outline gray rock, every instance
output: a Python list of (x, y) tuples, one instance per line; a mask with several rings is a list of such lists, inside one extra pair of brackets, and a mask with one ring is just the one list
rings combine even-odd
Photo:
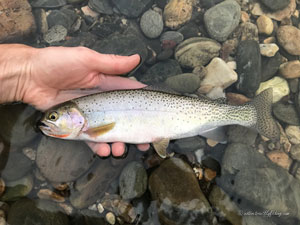
[(187, 39), (194, 37), (198, 37), (201, 36), (201, 32), (199, 26), (198, 24), (197, 26), (197, 24), (193, 22), (190, 22), (186, 24), (177, 31), (179, 32), (184, 36), (184, 40)]
[(253, 40), (259, 42), (258, 29), (256, 25), (250, 22), (246, 22), (239, 25), (239, 26), (234, 33), (233, 36), (238, 38), (238, 39), (242, 41), (249, 40)]
[(162, 47), (165, 48), (167, 47), (165, 46), (168, 46), (172, 44), (175, 46), (183, 41), (184, 39), (183, 35), (179, 32), (175, 31), (167, 31), (163, 33), (162, 34), (160, 38), (161, 44), (162, 42)]
[(65, 40), (66, 37), (68, 32), (67, 30), (64, 26), (60, 25), (55, 25), (44, 34), (44, 39), (47, 43), (51, 44), (59, 42)]
[(151, 0), (112, 0), (112, 1), (114, 4), (122, 14), (128, 17), (137, 17), (143, 12), (147, 10), (152, 5), (153, 1)]
[(120, 194), (125, 201), (126, 199), (130, 200), (132, 199), (141, 197), (145, 192), (147, 188), (147, 174), (145, 169), (142, 164), (139, 163), (135, 161), (133, 161), (126, 165), (122, 171), (119, 178), (119, 182)]
[(248, 128), (236, 125), (232, 126), (229, 126), (227, 133), (228, 137), (228, 142), (231, 143), (240, 143), (245, 144), (249, 146), (251, 146), (255, 144), (255, 141), (257, 136), (257, 132)]
[(222, 2), (211, 8), (206, 11), (204, 15), (204, 22), (208, 32), (211, 37), (216, 40), (221, 41), (225, 41), (227, 38), (234, 30), (238, 25), (240, 19), (241, 9), (239, 5), (236, 1), (232, 0), (227, 0), (223, 2)]
[(158, 208), (158, 212), (160, 216), (161, 223), (166, 224), (211, 224), (213, 216), (212, 211), (208, 202), (200, 188), (197, 180), (191, 167), (181, 159), (175, 158), (170, 158), (163, 162), (158, 169), (155, 170), (151, 175), (149, 179), (149, 189), (154, 200), (157, 200)]
[(269, 8), (270, 10), (275, 11), (283, 9), (289, 5), (290, 1), (291, 0), (260, 0), (263, 4)]
[(300, 125), (299, 114), (298, 114), (294, 105), (290, 104), (285, 104), (281, 102), (277, 102), (273, 107), (273, 112), (275, 116), (278, 120), (287, 124), (292, 125), (298, 126)]
[(140, 20), (140, 25), (141, 29), (145, 35), (146, 36), (149, 38), (155, 38), (159, 37), (163, 30), (163, 25), (164, 27), (163, 21), (162, 14), (158, 12), (151, 9), (150, 9), (143, 14)]
[(166, 60), (172, 57), (174, 53), (173, 49), (166, 49), (164, 50), (158, 54), (157, 55), (157, 60), (162, 61)]
[(75, 11), (70, 9), (64, 8), (63, 8), (59, 10), (54, 10), (47, 16), (47, 20), (49, 28), (50, 28), (56, 25), (60, 25), (67, 29), (69, 31), (78, 18), (78, 16)]
[(107, 0), (89, 0), (88, 5), (89, 7), (97, 12), (104, 14), (111, 15), (113, 14), (113, 9), (111, 3), (111, 1)]
[(261, 80), (261, 57), (259, 45), (256, 41), (250, 40), (246, 40), (248, 41), (243, 41), (239, 44), (236, 56), (237, 58), (237, 72), (239, 76), (238, 81), (236, 85), (238, 90), (242, 93), (246, 94), (249, 97), (253, 97), (256, 91), (259, 87)]
[(35, 0), (31, 1), (31, 6), (37, 8), (43, 8), (47, 9), (58, 8), (63, 6), (67, 4), (66, 0)]
[(198, 66), (202, 66), (207, 64), (212, 58), (219, 56), (219, 52), (221, 48), (221, 45), (217, 42), (211, 39), (207, 38), (199, 37), (195, 37), (197, 38), (191, 38), (186, 40), (177, 46), (176, 50), (175, 51), (175, 59), (179, 62), (181, 66), (189, 68), (194, 68)]
[(261, 76), (262, 82), (266, 81), (274, 77), (278, 70), (280, 65), (283, 63), (283, 58), (280, 53), (276, 53), (274, 57), (262, 57), (262, 63), (260, 64), (264, 65), (262, 67)]
[(83, 2), (87, 0), (66, 0), (68, 4), (78, 4)]
[(175, 91), (181, 93), (194, 93), (200, 86), (200, 78), (198, 75), (191, 73), (185, 73), (181, 74), (169, 77), (165, 80), (166, 85)]
[(91, 167), (95, 160), (95, 156), (89, 148), (84, 142), (76, 141), (68, 141), (52, 138), (47, 137), (43, 137), (37, 149), (37, 156), (36, 163), (42, 174), (49, 180), (53, 182), (65, 182), (74, 181), (84, 173)]
[(146, 84), (151, 85), (164, 82), (167, 78), (178, 74), (181, 74), (182, 72), (181, 68), (177, 61), (172, 59), (168, 59), (168, 60), (161, 62), (157, 63), (148, 69), (145, 74), (144, 74), (138, 79), (142, 82)]
[(298, 145), (292, 145), (291, 150), (290, 148), (290, 152), (291, 158), (292, 158), (298, 161), (300, 161), (300, 144), (296, 144)]
[(186, 154), (186, 153), (195, 151), (200, 149), (204, 149), (206, 145), (205, 139), (199, 136), (194, 136), (196, 137), (183, 138), (176, 140), (175, 141), (175, 142), (171, 144), (170, 148), (174, 151), (181, 154)]

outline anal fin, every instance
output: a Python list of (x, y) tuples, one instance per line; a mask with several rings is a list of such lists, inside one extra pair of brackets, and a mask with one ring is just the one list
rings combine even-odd
[(169, 144), (170, 139), (163, 139), (159, 141), (153, 142), (153, 146), (158, 155), (162, 158), (166, 158), (167, 156), (167, 148)]

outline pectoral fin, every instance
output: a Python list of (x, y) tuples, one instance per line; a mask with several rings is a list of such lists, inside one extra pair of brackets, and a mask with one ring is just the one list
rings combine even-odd
[(153, 146), (158, 155), (162, 158), (166, 158), (167, 154), (167, 151), (166, 151), (169, 144), (170, 139), (162, 139), (162, 140), (155, 142), (153, 142)]
[(113, 129), (115, 125), (114, 121), (113, 123), (111, 123), (97, 127), (91, 128), (84, 132), (86, 133), (90, 136), (92, 137), (96, 137), (104, 134)]

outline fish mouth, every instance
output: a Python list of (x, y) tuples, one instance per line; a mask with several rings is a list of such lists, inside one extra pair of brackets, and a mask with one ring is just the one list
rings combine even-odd
[(52, 131), (51, 124), (48, 125), (48, 124), (42, 121), (38, 121), (37, 124), (38, 128), (45, 134), (47, 135), (51, 133)]

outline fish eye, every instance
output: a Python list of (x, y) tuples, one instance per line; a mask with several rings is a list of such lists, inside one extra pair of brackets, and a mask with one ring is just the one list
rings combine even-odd
[(54, 111), (55, 112), (51, 112), (48, 117), (48, 119), (52, 121), (56, 121), (58, 118), (58, 113)]

